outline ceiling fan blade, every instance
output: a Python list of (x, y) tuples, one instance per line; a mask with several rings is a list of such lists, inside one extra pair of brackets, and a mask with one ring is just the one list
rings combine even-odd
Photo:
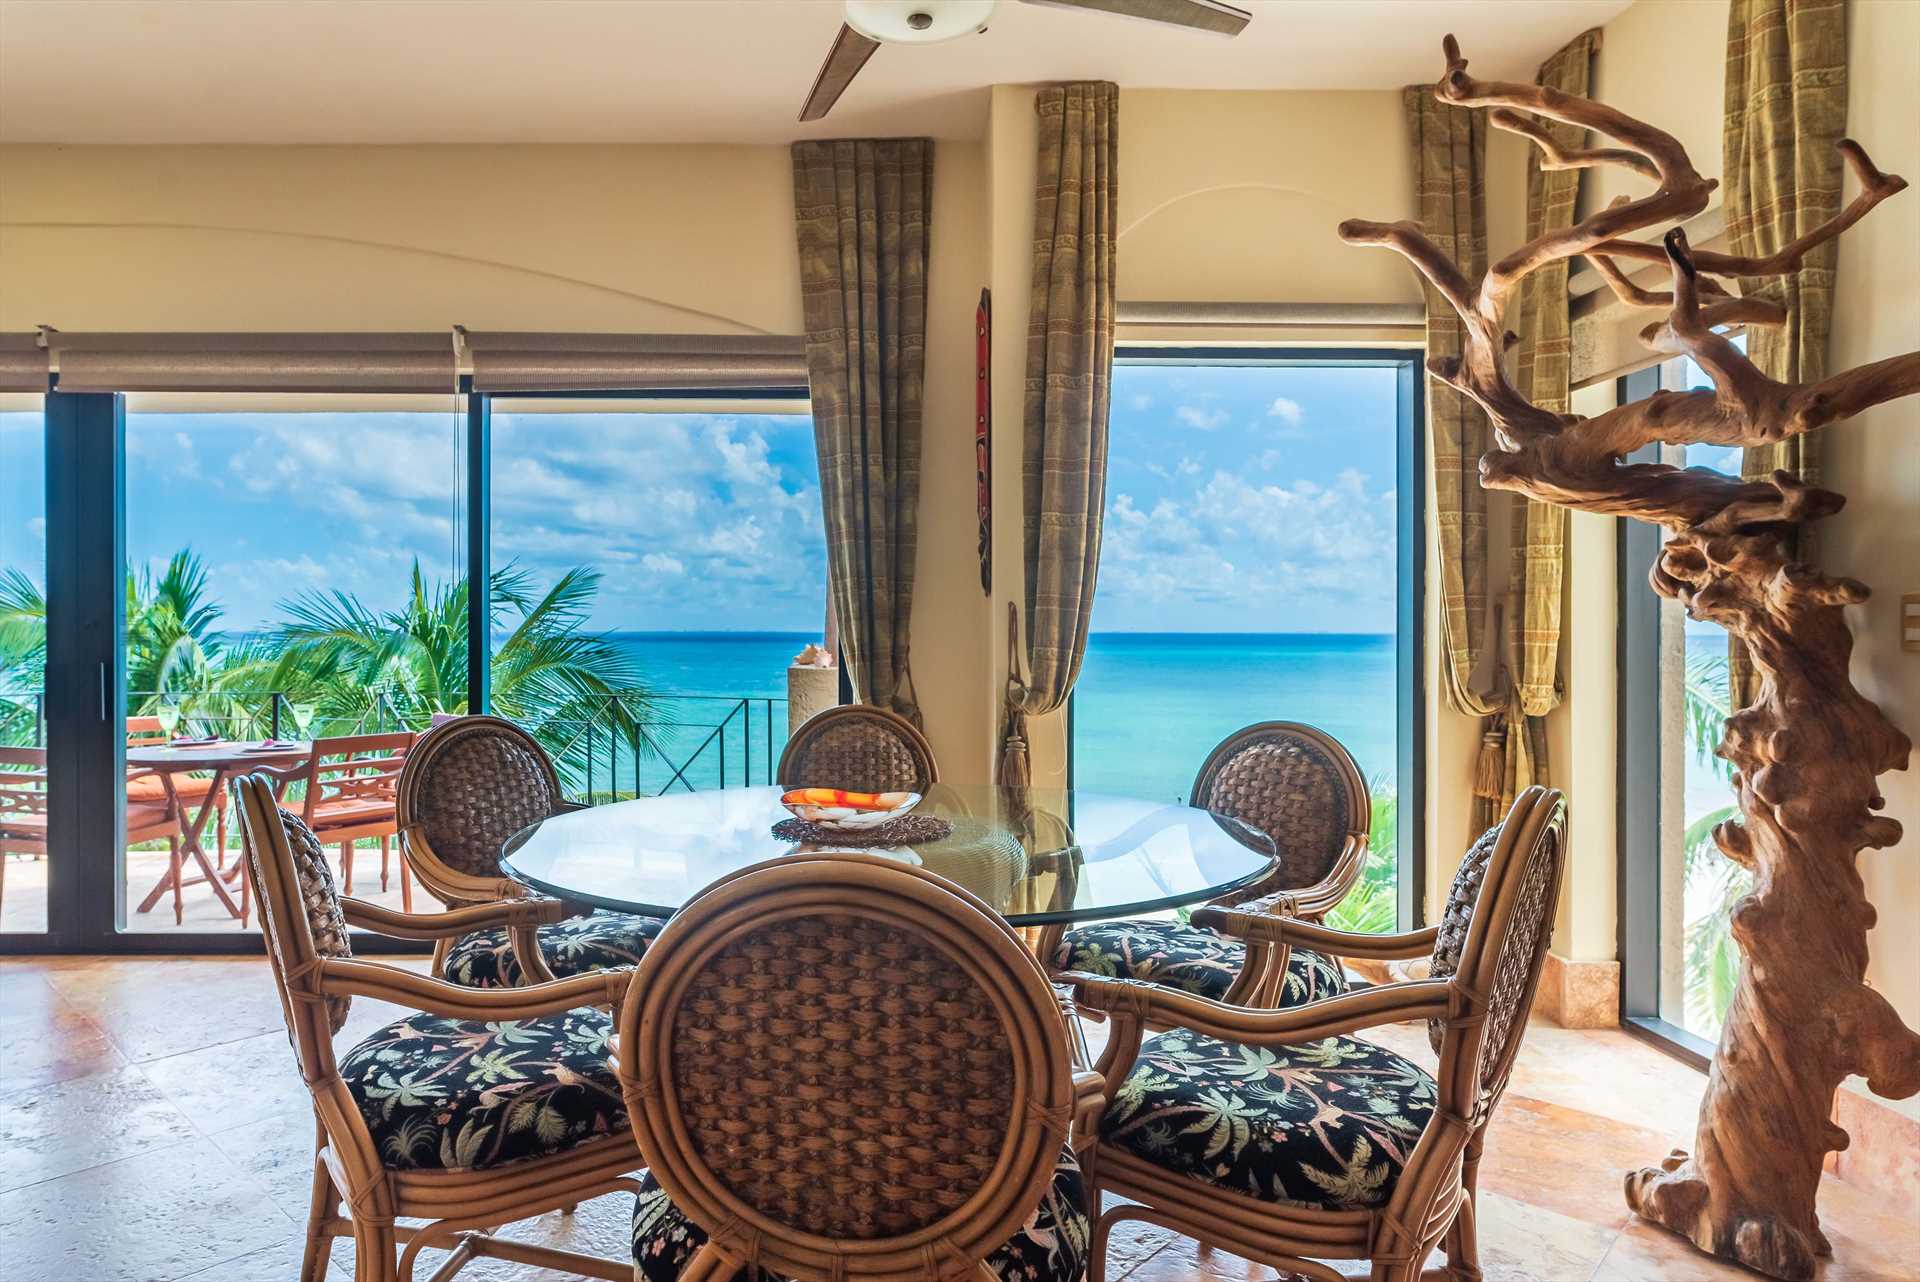
[(1250, 20), (1252, 13), (1215, 0), (1025, 0), (1030, 3), (1101, 12), (1201, 30), (1228, 36), (1238, 35)]
[(825, 117), (880, 44), (843, 24), (818, 73), (798, 119), (802, 122), (810, 122)]

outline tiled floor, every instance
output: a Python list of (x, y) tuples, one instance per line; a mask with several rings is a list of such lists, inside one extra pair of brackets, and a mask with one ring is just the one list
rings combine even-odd
[[(244, 959), (71, 959), (0, 961), (0, 1280), (19, 1282), (264, 1282), (296, 1276), (310, 1167), (312, 1125), (264, 962)], [(1733, 1282), (1755, 1276), (1715, 1262), (1629, 1216), (1621, 1202), (1621, 1174), (1687, 1140), (1703, 1079), (1697, 1073), (1618, 1033), (1576, 1032), (1535, 1024), (1493, 1126), (1482, 1176), (1482, 1239), (1489, 1282)], [(1872, 1192), (1830, 1179), (1823, 1191), (1822, 1216), (1837, 1253), (1824, 1282), (1907, 1282), (1920, 1277), (1920, 1222)], [(1275, 1278), (1274, 1272), (1155, 1229), (1130, 1225), (1113, 1252), (1109, 1277), (1137, 1282), (1213, 1282)], [(626, 1251), (628, 1200), (607, 1198), (515, 1227), (515, 1234), (615, 1257)], [(484, 1260), (461, 1273), (462, 1279), (520, 1282), (550, 1274)], [(360, 999), (343, 1038), (354, 1039), (395, 1016), (393, 1008)], [(1400, 1052), (1431, 1062), (1423, 1028), (1395, 1027), (1378, 1034)], [(334, 1279), (351, 1278), (351, 1247), (338, 1243)]]

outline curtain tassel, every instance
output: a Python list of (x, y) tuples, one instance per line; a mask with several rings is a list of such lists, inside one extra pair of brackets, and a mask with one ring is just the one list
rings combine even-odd
[(1473, 793), (1475, 797), (1498, 802), (1502, 798), (1507, 740), (1507, 730), (1499, 713), (1484, 718), (1484, 727), (1474, 773)]

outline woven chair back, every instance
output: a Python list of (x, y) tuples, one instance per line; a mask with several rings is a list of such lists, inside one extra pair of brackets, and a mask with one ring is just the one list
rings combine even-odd
[(426, 852), (409, 842), (406, 857), (434, 859), (455, 872), (476, 877), (499, 877), (501, 845), (514, 833), (563, 809), (564, 797), (557, 772), (547, 753), (531, 735), (509, 721), (487, 716), (465, 716), (429, 730), (408, 749), (396, 789), (396, 823), (403, 832), (413, 830), (426, 841)]
[(1562, 866), (1564, 809), (1561, 793), (1535, 786), (1521, 793), (1500, 825), (1489, 833), (1483, 872), (1467, 922), (1439, 1053), (1437, 1107), (1409, 1158), (1381, 1219), (1384, 1231), (1375, 1251), (1399, 1251), (1435, 1245), (1453, 1222), (1463, 1196), (1464, 1158), (1479, 1144), (1517, 1054), (1551, 934)]
[(351, 998), (320, 996), (313, 967), (319, 960), (353, 955), (339, 897), (324, 850), (300, 817), (279, 808), (274, 778), (256, 773), (233, 781), (243, 853), (259, 894), (261, 928), (292, 1042), (304, 1076), (310, 1083), (333, 1073), (331, 1038), (346, 1023)]
[(1248, 726), (1229, 736), (1215, 748), (1197, 774), (1191, 795), (1191, 805), (1239, 819), (1272, 837), (1277, 849), (1276, 873), (1261, 890), (1299, 889), (1313, 885), (1329, 875), (1352, 835), (1366, 836), (1370, 827), (1371, 803), (1367, 785), (1351, 755), (1332, 735), (1304, 723), (1273, 721)]
[(870, 792), (911, 791), (924, 793), (940, 778), (930, 743), (913, 723), (888, 710), (862, 705), (845, 705), (825, 710), (808, 719), (789, 739), (775, 776), (782, 787), (827, 787)]
[(1012, 930), (973, 896), (935, 875), (875, 855), (783, 858), (722, 880), (680, 911), (645, 955), (618, 1021), (620, 1071), (640, 1150), (664, 1191), (710, 1238), (709, 1251), (793, 1279), (945, 1279), (977, 1276), (978, 1265), (1013, 1234), (1038, 1205), (1066, 1140), (1071, 1108), (1068, 1043), (1056, 996)]
[(1462, 1091), (1453, 1106), (1477, 1128), (1484, 1126), (1508, 1079), (1537, 990), (1540, 974), (1550, 942), (1560, 886), (1564, 848), (1564, 802), (1559, 791), (1533, 787), (1516, 800), (1500, 830), (1461, 954), (1457, 975), (1475, 1015), (1484, 1009), (1484, 1021), (1462, 1038), (1463, 1045), (1475, 1043), (1477, 1071), (1461, 1079)]

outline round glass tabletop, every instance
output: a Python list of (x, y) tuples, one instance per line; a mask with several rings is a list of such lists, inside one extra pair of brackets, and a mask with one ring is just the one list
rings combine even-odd
[[(931, 789), (915, 811), (951, 821), (950, 837), (912, 846), (859, 848), (925, 867), (982, 897), (1015, 926), (1068, 923), (1154, 911), (1203, 901), (1248, 886), (1272, 868), (1274, 845), (1265, 834), (1237, 820), (1195, 808), (1080, 791), (939, 785)], [(693, 792), (627, 801), (559, 814), (517, 833), (503, 847), (505, 871), (538, 891), (596, 907), (648, 915), (670, 915), (714, 881), (740, 869), (785, 855), (855, 847), (790, 843), (772, 835), (772, 825), (787, 817), (777, 786)]]

